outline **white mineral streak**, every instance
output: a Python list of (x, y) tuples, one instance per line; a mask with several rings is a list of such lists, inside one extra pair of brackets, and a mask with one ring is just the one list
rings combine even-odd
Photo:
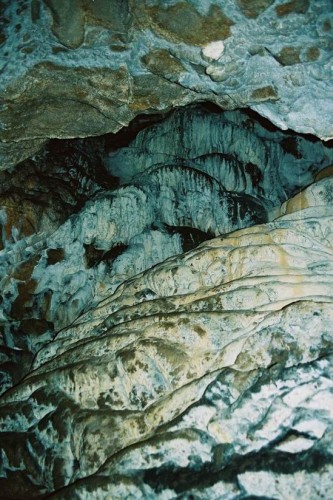
[(111, 496), (146, 498), (173, 498), (182, 491), (200, 498), (238, 498), (240, 494), (269, 496), (275, 498), (329, 498), (332, 491), (333, 383), (332, 379), (333, 265), (333, 231), (332, 178), (327, 176), (302, 192), (307, 207), (299, 211), (298, 195), (288, 202), (289, 212), (272, 222), (236, 231), (225, 237), (208, 241), (188, 253), (172, 257), (122, 284), (113, 294), (79, 318), (37, 354), (32, 373), (1, 398), (1, 431), (23, 436), (22, 446), (26, 451), (18, 464), (8, 442), (4, 440), (2, 477), (30, 474), (37, 491), (50, 491), (75, 482), (54, 498), (97, 498)]

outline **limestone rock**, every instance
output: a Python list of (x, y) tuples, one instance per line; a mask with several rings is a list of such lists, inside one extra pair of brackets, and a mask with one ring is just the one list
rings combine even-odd
[(217, 2), (181, 1), (170, 3), (151, 1), (138, 2), (134, 1), (76, 0), (70, 3), (51, 0), (26, 0), (19, 5), (15, 2), (4, 2), (0, 36), (2, 63), (0, 124), (1, 169), (6, 169), (37, 151), (48, 138), (84, 137), (118, 131), (138, 114), (166, 111), (173, 107), (205, 100), (213, 102), (226, 110), (249, 106), (283, 129), (290, 128), (299, 132), (312, 133), (324, 139), (332, 138), (332, 82), (331, 51), (332, 12), (330, 0), (316, 1), (257, 1)]
[(202, 54), (204, 58), (211, 62), (220, 59), (224, 51), (224, 44), (222, 40), (218, 40), (220, 41), (214, 41), (205, 46), (202, 50)]
[(218, 499), (265, 498), (316, 499), (333, 497), (333, 389), (332, 336), (333, 304), (333, 156), (332, 139), (332, 6), (330, 0), (142, 1), (124, 0), (4, 0), (0, 5), (0, 498), (97, 498)]
[[(259, 495), (257, 480), (264, 495), (282, 498), (302, 490), (310, 499), (332, 492), (332, 338), (333, 305), (332, 258), (332, 198), (324, 194), (332, 191), (332, 177), (326, 177), (304, 190), (303, 199), (310, 200), (304, 209), (297, 201), (290, 200), (288, 213), (271, 222), (245, 229), (206, 242), (190, 252), (172, 257), (120, 285), (116, 291), (60, 332), (37, 353), (31, 373), (1, 397), (2, 491), (9, 499), (24, 495), (31, 497), (52, 492), (54, 498), (104, 498), (110, 496), (153, 498), (173, 498), (187, 494), (200, 498), (238, 498), (240, 494)], [(88, 234), (74, 225), (71, 230)], [(54, 251), (47, 258), (58, 260)], [(32, 270), (20, 270), (28, 276)]]
[[(192, 249), (205, 240), (272, 219), (287, 211), (279, 206), (290, 196), (299, 191), (299, 186), (312, 183), (315, 169), (323, 169), (333, 161), (333, 151), (320, 142), (265, 128), (246, 113), (210, 111), (206, 106), (177, 110), (161, 121), (140, 131), (129, 145), (115, 149), (112, 145), (122, 141), (121, 136), (63, 142), (53, 140), (38, 155), (22, 164), (11, 174), (3, 172), (1, 176), (1, 241), (0, 266), (4, 348), (22, 349), (28, 360), (61, 329), (67, 326), (82, 313), (112, 293), (125, 281), (172, 256)], [(16, 351), (10, 351), (3, 366), (2, 392), (29, 371), (29, 365), (20, 364)], [(308, 190), (288, 202), (288, 214), (298, 200), (310, 199)], [(328, 202), (320, 194), (322, 180), (314, 186), (313, 199)]]

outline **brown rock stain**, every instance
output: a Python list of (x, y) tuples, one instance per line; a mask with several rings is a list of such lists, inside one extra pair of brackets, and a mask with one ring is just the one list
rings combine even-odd
[(11, 308), (11, 315), (14, 319), (21, 320), (24, 316), (26, 312), (34, 291), (36, 289), (37, 283), (35, 279), (30, 279), (29, 281), (20, 283), (18, 285), (18, 297), (14, 301)]
[(156, 49), (143, 56), (141, 60), (149, 69), (153, 73), (167, 77), (171, 75), (177, 76), (185, 71), (185, 69), (178, 59), (172, 56), (168, 50), (164, 49)]
[(256, 101), (262, 101), (271, 100), (271, 99), (275, 100), (279, 97), (274, 87), (270, 85), (253, 90), (251, 94), (251, 99), (255, 100)]
[(36, 46), (27, 46), (29, 47), (25, 47), (21, 48), (21, 52), (27, 54), (31, 54), (36, 48)]
[(292, 0), (284, 4), (280, 5), (279, 5), (275, 8), (277, 15), (281, 17), (294, 13), (299, 14), (303, 14), (307, 12), (310, 3), (309, 0)]
[(133, 83), (132, 88), (131, 102), (129, 104), (129, 110), (136, 112), (158, 109), (161, 104), (167, 99), (177, 99), (185, 90), (180, 86), (168, 81), (161, 77), (153, 74), (148, 75), (142, 75), (133, 77), (132, 82)]
[(329, 177), (333, 175), (333, 165), (329, 165), (331, 166), (326, 167), (319, 172), (315, 177), (315, 182), (316, 182), (324, 178)]
[(207, 332), (200, 326), (199, 325), (195, 325), (194, 324), (193, 329), (201, 338), (205, 336)]
[(215, 40), (222, 40), (230, 37), (230, 28), (234, 23), (231, 19), (227, 17), (219, 7), (215, 5), (211, 6), (207, 16), (203, 16), (191, 5), (185, 2), (181, 2), (164, 9), (159, 6), (148, 7), (144, 8), (151, 18), (157, 31), (161, 31), (166, 38), (173, 41), (176, 40), (187, 44), (199, 46), (209, 43)]
[(289, 261), (289, 257), (287, 253), (283, 248), (279, 247), (277, 247), (278, 259), (279, 264), (285, 272), (290, 266)]
[(129, 19), (129, 8), (127, 0), (80, 0), (81, 10), (85, 13), (86, 19), (89, 24), (104, 26), (114, 31), (122, 32), (127, 31)]
[(34, 257), (29, 260), (24, 262), (16, 267), (12, 274), (12, 277), (18, 280), (25, 281), (26, 281), (30, 278), (35, 267), (40, 257), (39, 255), (35, 255)]
[(291, 47), (286, 47), (282, 49), (276, 57), (276, 58), (281, 65), (286, 66), (297, 64), (301, 62), (300, 59), (300, 50), (299, 48), (290, 46)]
[[(103, 68), (98, 69), (78, 67), (71, 69), (48, 62), (37, 64), (24, 75), (24, 92), (21, 86), (22, 81), (18, 80), (8, 87), (8, 95), (15, 96), (7, 104), (12, 104), (18, 100), (22, 102), (20, 106), (15, 105), (12, 112), (7, 108), (5, 121), (8, 127), (3, 136), (3, 140), (10, 140), (14, 130), (17, 138), (21, 129), (25, 138), (29, 138), (31, 134), (47, 136), (59, 122), (59, 116), (61, 116), (61, 136), (97, 135), (105, 132), (105, 127), (110, 131), (118, 131), (121, 126), (133, 117), (128, 108), (128, 103), (130, 99), (130, 78), (124, 64), (117, 69)], [(87, 94), (85, 98), (77, 97), (78, 90)], [(29, 127), (22, 125), (28, 119)], [(37, 102), (43, 102), (43, 106), (39, 106)]]
[(270, 6), (274, 3), (274, 0), (237, 0), (237, 3), (243, 14), (247, 17), (252, 18), (256, 18)]
[(307, 61), (314, 61), (318, 59), (320, 55), (320, 50), (318, 47), (312, 46), (314, 47), (309, 47), (306, 52), (306, 57)]
[(322, 28), (324, 32), (326, 32), (331, 31), (332, 27), (331, 21), (328, 19), (326, 19), (323, 24), (323, 28)]

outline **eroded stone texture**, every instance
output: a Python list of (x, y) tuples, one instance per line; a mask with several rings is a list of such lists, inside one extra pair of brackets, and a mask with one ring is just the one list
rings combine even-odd
[[(90, 135), (97, 135), (101, 130), (101, 124), (106, 120), (114, 124), (113, 130), (118, 130), (131, 115), (124, 108), (124, 116), (121, 116), (120, 104), (126, 105), (130, 91), (129, 77), (125, 67), (121, 67), (116, 70), (109, 68), (96, 71), (82, 67), (77, 67), (69, 74), (63, 66), (56, 66), (52, 63), (42, 63), (25, 75), (25, 82), (24, 89), (20, 88), (20, 84), (14, 83), (10, 90), (15, 96), (15, 100), (22, 101), (23, 109), (15, 108), (11, 111), (7, 128), (3, 135), (4, 140), (10, 141), (24, 132), (26, 139), (37, 137), (59, 137), (63, 134), (56, 132), (59, 128), (59, 117), (61, 117), (61, 122), (69, 137), (84, 137)], [(44, 105), (39, 109), (38, 102), (41, 98)], [(38, 95), (35, 94), (38, 87)]]
[[(99, 0), (89, 1), (21, 0), (1, 2), (0, 37), (0, 171), (0, 485), (2, 498), (191, 498), (292, 498), (316, 499), (333, 497), (332, 277), (333, 217), (332, 147), (317, 138), (274, 129), (270, 122), (257, 123), (252, 112), (231, 111), (241, 107), (250, 107), (284, 129), (290, 128), (326, 139), (332, 137), (332, 6), (330, 0), (145, 1)], [(113, 132), (98, 140), (47, 141), (51, 138), (85, 137)], [(141, 125), (150, 119), (154, 124), (137, 133), (136, 124), (125, 127), (136, 115)], [(199, 101), (210, 101), (213, 105), (169, 111)]]
[(244, 14), (246, 16), (250, 18), (256, 18), (265, 10), (275, 2), (272, 0), (253, 0), (255, 1), (247, 0), (238, 0), (237, 3), (238, 3), (241, 10)]
[[(332, 247), (333, 243), (332, 210), (332, 177), (326, 177), (304, 190), (302, 210), (295, 199), (288, 202), (288, 213), (269, 223), (240, 230), (225, 237), (208, 241), (188, 253), (173, 257), (121, 285), (115, 292), (63, 330), (37, 354), (31, 373), (1, 398), (2, 493), (9, 497), (39, 495), (73, 484), (55, 494), (53, 498), (103, 498), (107, 496), (169, 498), (184, 494), (202, 498), (239, 498), (240, 494), (259, 495), (257, 480), (264, 495), (282, 498), (302, 490), (310, 499), (332, 491), (332, 324), (333, 318)], [(298, 490), (292, 490), (295, 480)]]
[[(153, 29), (165, 36), (169, 40), (173, 42), (181, 42), (190, 45), (198, 46), (218, 40), (223, 40), (229, 37), (231, 33), (230, 28), (234, 23), (217, 5), (210, 6), (207, 14), (203, 15), (189, 2), (181, 1), (169, 7), (165, 7), (158, 4), (152, 7), (146, 6), (142, 8), (138, 5), (138, 13), (144, 16), (146, 13), (149, 17), (149, 27), (153, 21)], [(186, 21), (186, 27), (183, 25)]]
[[(332, 138), (332, 6), (331, 1), (276, 0), (273, 4), (270, 0), (201, 2), (195, 0), (174, 2), (101, 0), (68, 2), (49, 0), (24, 0), (4, 3), (0, 38), (1, 62), (1, 169), (9, 168), (36, 151), (47, 138), (83, 137), (115, 132), (131, 121), (137, 114), (161, 111), (198, 101), (209, 100), (226, 109), (250, 106), (282, 128), (313, 134), (325, 139)], [(207, 45), (222, 42), (225, 48), (218, 58), (206, 58), (204, 49)]]
[[(17, 367), (17, 348), (31, 356), (54, 336), (55, 332), (71, 323), (83, 312), (113, 292), (125, 281), (173, 255), (190, 250), (207, 239), (272, 219), (281, 213), (279, 206), (302, 187), (313, 182), (315, 173), (321, 170), (325, 176), (333, 159), (333, 150), (323, 145), (320, 141), (265, 128), (244, 112), (222, 112), (205, 106), (177, 110), (164, 120), (143, 129), (124, 147), (115, 149), (115, 145), (124, 141), (122, 134), (101, 138), (97, 140), (51, 141), (41, 153), (18, 167), (14, 173), (3, 172), (0, 177), (1, 227), (1, 287), (4, 347), (8, 350), (2, 369), (3, 377), (2, 391), (18, 380), (17, 368), (21, 376), (30, 369), (27, 365)], [(292, 203), (304, 207), (304, 194), (300, 194)]]

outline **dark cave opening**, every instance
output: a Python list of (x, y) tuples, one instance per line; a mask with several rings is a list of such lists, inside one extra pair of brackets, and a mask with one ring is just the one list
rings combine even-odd
[[(77, 213), (90, 198), (105, 190), (117, 190), (124, 181), (120, 175), (113, 175), (107, 167), (108, 157), (113, 155), (134, 143), (138, 135), (153, 129), (158, 131), (158, 125), (162, 124), (176, 113), (181, 113), (187, 109), (220, 117), (223, 128), (223, 116), (228, 113), (212, 102), (203, 102), (163, 113), (145, 114), (138, 115), (129, 125), (118, 132), (101, 136), (73, 139), (50, 139), (38, 153), (18, 164), (12, 172), (0, 172), (0, 200), (1, 206), (20, 210), (19, 206), (24, 200), (38, 208), (39, 218), (41, 213), (45, 212), (49, 213), (48, 224), (53, 221), (57, 224), (61, 223), (72, 214)], [(280, 137), (277, 141), (285, 154), (295, 160), (296, 168), (299, 159), (300, 182), (287, 192), (287, 197), (292, 196), (311, 182), (315, 174), (329, 165), (332, 160), (329, 150), (333, 147), (333, 140), (325, 142), (310, 134), (299, 134), (291, 130), (281, 130), (268, 120), (249, 108), (234, 111), (244, 117), (241, 124), (244, 130), (252, 130), (255, 136), (254, 126), (268, 132), (267, 140), (272, 140), (275, 134)], [(263, 180), (262, 168), (250, 161), (244, 163), (243, 174), (250, 174), (253, 186), (260, 186)], [(237, 151), (219, 151), (215, 150), (206, 152), (207, 157), (218, 155), (229, 164), (239, 162)], [(184, 156), (169, 155), (176, 164), (198, 168), (198, 162), (194, 163), (189, 150)], [(318, 149), (317, 161), (306, 158), (299, 142), (306, 144), (313, 143)], [(25, 221), (25, 233), (31, 233), (37, 229), (36, 220)], [(305, 180), (301, 179), (304, 173), (306, 161), (306, 168), (311, 174)], [(268, 151), (266, 160), (270, 160)], [(156, 166), (163, 162), (157, 162)]]

